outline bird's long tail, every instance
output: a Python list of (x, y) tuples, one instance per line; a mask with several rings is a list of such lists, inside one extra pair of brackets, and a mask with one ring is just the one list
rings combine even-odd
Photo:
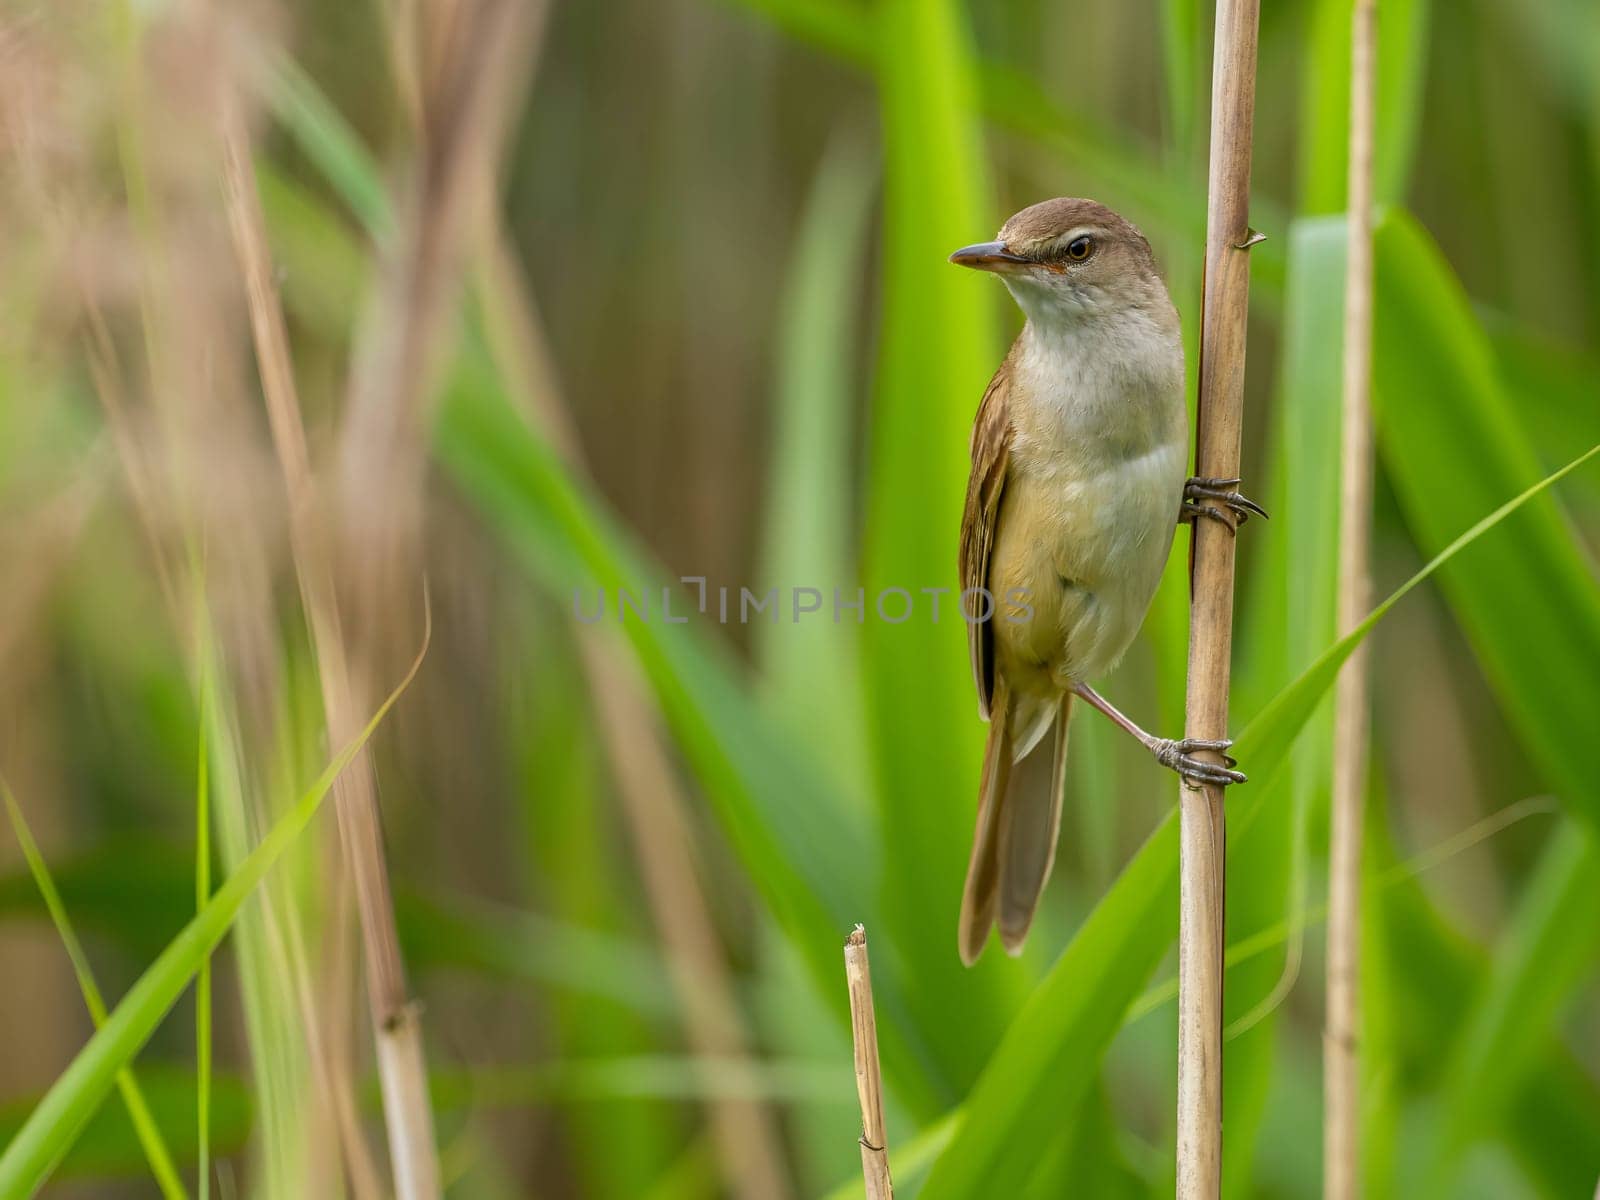
[(1005, 949), (1012, 954), (1019, 954), (1053, 864), (1062, 810), (1071, 693), (1063, 693), (1054, 711), (1054, 765), (1048, 790), (1012, 788), (1012, 768), (1019, 743), (1025, 755), (1031, 741), (1027, 727), (1034, 723), (1033, 714), (1020, 712), (1001, 680), (997, 679), (982, 773), (974, 841), (964, 892), (959, 927), (960, 955), (968, 966), (980, 956), (992, 925), (998, 924)]

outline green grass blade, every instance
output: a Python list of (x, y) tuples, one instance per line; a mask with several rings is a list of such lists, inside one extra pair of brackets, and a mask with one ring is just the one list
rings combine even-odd
[[(837, 991), (835, 940), (857, 920), (871, 920), (876, 897), (870, 863), (871, 841), (818, 764), (799, 752), (749, 702), (742, 682), (720, 649), (677, 624), (626, 622), (624, 631), (676, 736), (685, 749), (733, 845), (828, 996)], [(459, 364), (439, 410), (435, 450), (457, 481), (563, 603), (578, 589), (604, 588), (614, 602), (621, 588), (660, 597), (665, 579), (506, 403), (484, 353), (474, 351)], [(301, 74), (280, 63), (268, 91), (275, 113), (376, 237), (389, 221), (375, 165), (339, 115)], [(925, 1053), (886, 1037), (885, 1054), (901, 1088), (914, 1095), (927, 1064)], [(879, 973), (886, 1006), (893, 1011), (898, 993), (891, 972)], [(675, 599), (680, 611), (687, 601), (681, 590)]]
[(1284, 737), (1300, 730), (1337, 670), (1376, 623), (1413, 589), (1430, 578), (1494, 527), (1533, 504), (1556, 483), (1600, 455), (1598, 444), (1496, 508), (1449, 542), (1426, 565), (1380, 603), (1354, 630), (1325, 651), (1299, 678), (1260, 713), (1240, 740), (1253, 734), (1252, 741), (1272, 747), (1272, 765), (1277, 765), (1280, 748), (1287, 749)]
[(353, 337), (354, 327), (366, 297), (373, 261), (367, 241), (352, 233), (350, 222), (343, 210), (330, 204), (317, 180), (303, 180), (264, 158), (256, 163), (258, 191), (271, 237), (274, 260), (280, 264), (283, 303), (296, 319), (334, 344)]
[[(1000, 954), (990, 954), (969, 974), (955, 952), (961, 891), (968, 855), (983, 736), (968, 660), (966, 627), (958, 612), (957, 532), (962, 518), (972, 415), (1002, 354), (994, 318), (999, 290), (992, 279), (948, 264), (952, 250), (992, 235), (1000, 220), (989, 198), (978, 128), (971, 48), (961, 12), (951, 0), (889, 0), (878, 8), (880, 90), (885, 162), (883, 303), (862, 554), (867, 606), (893, 588), (909, 594), (913, 615), (901, 623), (868, 619), (863, 634), (863, 663), (882, 837), (884, 903), (879, 929), (919, 982), (910, 999), (915, 1023), (933, 1043), (952, 1099), (974, 1076), (1001, 1030), (998, 983), (1015, 969)], [(932, 615), (931, 588), (947, 588), (937, 622)]]
[[(1439, 867), (1460, 852), (1531, 816), (1559, 811), (1552, 800), (1533, 796), (1511, 805), (1402, 863), (1393, 861), (1385, 798), (1375, 792), (1368, 807), (1369, 852), (1365, 857), (1363, 976), (1365, 1065), (1370, 1069), (1363, 1160), (1368, 1196), (1413, 1195), (1396, 1166), (1400, 1135), (1398, 1093), (1409, 1086), (1408, 1103), (1440, 1086), (1436, 1046), (1460, 1043), (1465, 1017), (1457, 1005), (1458, 997), (1488, 990), (1489, 983), (1482, 955), (1437, 919), (1419, 887), (1418, 875)], [(1537, 1043), (1523, 1059), (1510, 1064), (1518, 1078), (1499, 1128), (1529, 1173), (1542, 1180), (1569, 1180), (1596, 1173), (1572, 1155), (1572, 1147), (1593, 1146), (1600, 1154), (1600, 1092), (1547, 1044), (1541, 1054)], [(1230, 981), (1237, 966), (1286, 941), (1294, 932), (1287, 923), (1231, 943), (1226, 954)], [(1129, 1011), (1131, 1022), (1176, 999), (1175, 976), (1145, 992)], [(1542, 1124), (1523, 1119), (1530, 1103), (1548, 1116), (1560, 1107), (1559, 1119)], [(1310, 906), (1300, 919), (1314, 925), (1326, 918), (1326, 905)], [(1577, 1193), (1573, 1186), (1553, 1186), (1546, 1193), (1558, 1197)], [(1416, 1059), (1403, 1055), (1406, 1046), (1421, 1048)], [(1556, 1104), (1546, 1098), (1552, 1088), (1564, 1098)], [(1580, 954), (1576, 959), (1580, 966), (1593, 960)]]
[[(608, 993), (546, 986), (522, 999), (554, 1047), (572, 1059), (647, 1052), (659, 1047), (665, 1021), (682, 1020), (671, 979), (633, 898), (615, 885), (634, 869), (627, 847), (606, 834), (620, 820), (604, 770), (611, 765), (600, 748), (592, 698), (582, 694), (584, 675), (569, 622), (545, 619), (531, 629), (526, 664), (509, 679), (505, 704), (508, 744), (516, 747), (525, 906), (560, 918), (561, 923), (512, 910), (490, 923), (451, 913), (439, 931), (455, 953), (479, 946), (522, 971), (548, 964), (590, 980), (614, 978), (619, 987)], [(645, 1194), (682, 1149), (680, 1137), (646, 1108), (622, 1098), (585, 1098), (555, 1107), (571, 1149), (574, 1192), (593, 1200), (628, 1200)]]
[[(1309, 60), (1304, 79), (1299, 208), (1305, 214), (1341, 213), (1346, 205), (1351, 21), (1349, 0), (1317, 0), (1310, 15)], [(1430, 0), (1385, 0), (1378, 46), (1374, 189), (1379, 204), (1399, 204), (1405, 199), (1421, 123), (1423, 94), (1429, 55)]]
[[(861, 264), (868, 254), (871, 209), (877, 178), (875, 153), (861, 132), (846, 128), (833, 136), (812, 184), (787, 272), (779, 318), (775, 426), (770, 460), (760, 579), (770, 586), (815, 586), (829, 593), (856, 577), (850, 498), (855, 491), (854, 442), (856, 359), (862, 344)], [(847, 787), (859, 794), (866, 793), (867, 760), (861, 707), (858, 630), (851, 623), (809, 625), (763, 624), (754, 631), (763, 687), (775, 710)]]
[(1442, 1093), (1445, 1110), (1433, 1192), (1449, 1195), (1463, 1155), (1475, 1137), (1493, 1128), (1509, 1097), (1516, 1096), (1537, 1058), (1536, 1050), (1551, 1037), (1553, 1025), (1574, 991), (1591, 973), (1600, 941), (1600, 845), (1589, 826), (1568, 822), (1558, 829), (1522, 896), (1477, 999), (1449, 1057)]
[[(1401, 1052), (1395, 1010), (1401, 999), (1386, 936), (1386, 909), (1400, 881), (1413, 882), (1413, 869), (1404, 863), (1386, 871), (1375, 854), (1363, 852), (1361, 866), (1363, 891), (1359, 934), (1361, 1039), (1357, 1054), (1362, 1098), (1359, 1133), (1362, 1148), (1360, 1170), (1368, 1200), (1389, 1200), (1400, 1193), (1396, 1182), (1397, 1160), (1401, 1152), (1404, 1076), (1398, 1068)], [(1382, 771), (1369, 771), (1364, 827), (1380, 829), (1386, 843), (1391, 806)], [(1446, 860), (1450, 855), (1435, 852), (1418, 856), (1432, 866)], [(1542, 810), (1537, 803), (1521, 806), (1528, 813)]]
[[(126, 1185), (147, 1170), (148, 1161), (142, 1141), (122, 1106), (107, 1104), (92, 1117), (52, 1175), (48, 1193), (71, 1181), (90, 1179), (117, 1180)], [(180, 1167), (197, 1161), (194, 1073), (189, 1065), (154, 1061), (142, 1064), (137, 1072), (140, 1088), (152, 1118)], [(231, 1155), (244, 1154), (252, 1129), (253, 1108), (248, 1087), (242, 1079), (221, 1072), (214, 1081), (212, 1138), (215, 1152)], [(8, 1098), (0, 1103), (0, 1146), (9, 1142), (18, 1132), (42, 1096), (35, 1094)]]
[[(1065, 108), (1029, 75), (996, 62), (978, 62), (973, 68), (982, 112), (997, 126), (1030, 139), (1059, 163), (1089, 180), (1100, 195), (1143, 225), (1185, 239), (1198, 258), (1204, 234), (1203, 189), (1182, 170), (1162, 168), (1155, 145), (1140, 146), (1125, 129), (1110, 130), (1100, 121)], [(851, 65), (870, 70), (876, 62), (872, 12), (865, 6), (822, 0), (735, 0), (735, 5), (765, 17), (786, 34)], [(1256, 248), (1252, 276), (1262, 297), (1269, 297), (1282, 285), (1283, 261), (1281, 245), (1274, 238)], [(1258, 193), (1253, 202), (1254, 224), (1267, 231), (1286, 228), (1287, 216), (1272, 197)], [(1053, 166), (1045, 176), (1054, 179)]]
[[(196, 1113), (198, 1160), (197, 1171), (197, 1191), (201, 1200), (208, 1200), (210, 1193), (210, 1136), (212, 1073), (212, 1017), (211, 958), (208, 953), (201, 963), (196, 978)], [(208, 774), (209, 761), (206, 734), (206, 714), (211, 711), (211, 691), (215, 684), (211, 672), (211, 654), (202, 656), (197, 744), (196, 787), (195, 899), (197, 912), (203, 911), (211, 895), (210, 792)]]
[[(810, 585), (828, 592), (857, 578), (853, 497), (857, 490), (858, 382), (869, 322), (861, 264), (870, 257), (873, 205), (880, 177), (874, 139), (854, 120), (831, 133), (811, 183), (784, 274), (777, 326), (776, 376), (758, 580), (765, 586)], [(753, 632), (762, 698), (855, 804), (864, 808), (871, 790), (861, 675), (859, 630), (851, 623), (761, 625)], [(778, 930), (770, 928), (761, 940), (761, 985), (754, 1023), (776, 1042), (826, 1056), (842, 1053), (844, 1031), (805, 975), (806, 967)], [(858, 1156), (831, 1136), (838, 1114), (831, 1106), (812, 1103), (792, 1106), (787, 1114), (798, 1191), (816, 1190)]]
[[(1489, 327), (1498, 375), (1509, 398), (1528, 428), (1529, 436), (1542, 462), (1556, 462), (1568, 447), (1600, 442), (1600, 405), (1593, 401), (1600, 392), (1600, 358), (1509, 322), (1497, 322)], [(1569, 504), (1582, 530), (1600, 530), (1600, 481), (1585, 487), (1586, 479), (1570, 489)]]
[(1432, 0), (1389, 0), (1383, 12), (1384, 31), (1379, 41), (1377, 68), (1377, 100), (1374, 192), (1378, 204), (1399, 205), (1406, 199), (1421, 130), (1430, 47)]
[(1167, 119), (1167, 141), (1174, 149), (1173, 159), (1181, 166), (1193, 149), (1193, 134), (1201, 51), (1199, 6), (1196, 0), (1161, 0), (1161, 45)]
[[(300, 1116), (311, 1070), (294, 997), (295, 975), (283, 950), (284, 937), (273, 935), (287, 923), (287, 895), (300, 884), (293, 867), (304, 848), (301, 844), (288, 854), (289, 863), (262, 884), (253, 902), (242, 910), (230, 930), (233, 970), (238, 982), (239, 1016), (253, 1067), (249, 1073), (256, 1127), (247, 1188), (266, 1195), (287, 1195), (309, 1190), (308, 1128)], [(203, 696), (207, 703), (199, 715), (207, 733), (209, 806), (215, 821), (215, 842), (224, 873), (239, 869), (256, 845), (256, 813), (273, 811), (257, 803), (252, 789), (260, 786), (266, 795), (282, 794), (282, 785), (275, 786), (249, 764), (237, 712), (237, 694), (229, 683), (225, 665), (213, 639), (200, 641), (203, 667), (215, 683)], [(285, 706), (297, 714), (309, 714), (309, 705)], [(282, 778), (300, 778), (300, 771)]]
[[(929, 1179), (923, 1200), (1012, 1193), (1026, 1184), (1033, 1160), (1013, 1153), (1016, 1145), (1046, 1145), (1092, 1084), (1098, 1062), (1139, 988), (1176, 938), (1177, 826), (1169, 814), (1087, 918), (1059, 960), (1011, 1026), (971, 1094), (962, 1123)], [(1247, 840), (1269, 783), (1285, 764), (1293, 744), (1353, 650), (1396, 603), (1478, 539), (1600, 453), (1599, 445), (1479, 520), (1383, 602), (1355, 630), (1331, 646), (1255, 718), (1237, 740), (1235, 751), (1255, 780), (1230, 801), (1230, 854), (1235, 864), (1251, 862)]]
[(383, 179), (370, 153), (315, 83), (292, 58), (278, 54), (260, 65), (267, 98), (274, 114), (350, 208), (354, 216), (376, 240), (385, 240), (392, 232), (392, 216)]
[[(1253, 1190), (1255, 1142), (1266, 1110), (1276, 1064), (1277, 1013), (1298, 969), (1298, 940), (1287, 942), (1284, 957), (1265, 955), (1228, 970), (1224, 1012), (1227, 1062), (1223, 1091), (1224, 1195), (1249, 1196)], [(1300, 810), (1285, 801), (1287, 794), (1282, 778), (1263, 799), (1249, 842), (1241, 844), (1241, 853), (1250, 853), (1252, 869), (1234, 873), (1227, 881), (1227, 911), (1230, 933), (1247, 936), (1271, 927), (1283, 918), (1291, 886), (1303, 884), (1301, 865), (1304, 829)]]
[[(1338, 285), (1344, 254), (1344, 223), (1342, 217), (1295, 221), (1290, 228), (1281, 384), (1274, 435), (1272, 521), (1250, 528), (1258, 556), (1249, 628), (1255, 650), (1240, 683), (1241, 696), (1261, 697), (1262, 689), (1302, 669), (1335, 637), (1334, 596), (1337, 573), (1340, 386), (1339, 338), (1341, 297)], [(1288, 769), (1262, 803), (1256, 866), (1229, 874), (1227, 911), (1231, 938), (1242, 939), (1283, 920), (1292, 932), (1281, 953), (1238, 965), (1231, 971), (1225, 993), (1229, 1067), (1224, 1076), (1224, 1188), (1227, 1196), (1250, 1194), (1255, 1172), (1255, 1149), (1275, 1068), (1276, 1013), (1298, 977), (1303, 947), (1309, 871), (1311, 815), (1325, 802), (1332, 733), (1331, 698), (1318, 706), (1298, 740)]]
[[(1492, 351), (1459, 284), (1420, 226), (1400, 211), (1390, 211), (1380, 224), (1377, 249), (1377, 304), (1382, 315), (1375, 336), (1375, 396), (1383, 461), (1407, 520), (1424, 551), (1432, 551), (1475, 515), (1544, 472), (1518, 405), (1501, 385)], [(1440, 582), (1510, 719), (1547, 779), (1600, 828), (1600, 801), (1582, 752), (1586, 731), (1600, 726), (1600, 678), (1585, 665), (1600, 660), (1600, 585), (1560, 503), (1546, 496), (1515, 518), (1516, 536), (1494, 539), (1445, 572)], [(1315, 235), (1323, 244), (1316, 267), (1326, 281), (1342, 274), (1343, 248), (1335, 217)], [(1581, 437), (1582, 419), (1565, 418), (1555, 427)], [(1313, 320), (1326, 329), (1334, 311), (1325, 303)], [(1300, 596), (1290, 607), (1310, 611), (1316, 596)], [(1309, 382), (1294, 404), (1317, 400)], [(1308, 459), (1296, 479), (1319, 468)]]
[[(605, 933), (513, 907), (448, 897), (432, 890), (419, 893), (400, 887), (395, 898), (405, 959), (424, 973), (435, 970), (466, 971), (494, 979), (570, 992), (577, 997), (614, 1000), (653, 1020), (675, 1020), (677, 1009), (661, 959), (645, 940)], [(193, 914), (192, 855), (165, 843), (116, 838), (58, 861), (52, 873), (58, 893), (77, 918), (77, 929), (95, 931), (130, 956), (152, 958), (166, 945), (161, 930), (177, 931)], [(26, 868), (0, 875), (0, 922), (49, 916)]]
[[(1541, 797), (1531, 797), (1500, 810), (1427, 850), (1374, 874), (1365, 883), (1364, 897), (1380, 897), (1385, 891), (1411, 883), (1414, 877), (1439, 866), (1461, 852), (1528, 817), (1558, 811)], [(1225, 966), (1229, 971), (1246, 962), (1288, 942), (1300, 932), (1325, 920), (1328, 911), (1325, 902), (1308, 906), (1292, 919), (1286, 919), (1250, 935), (1231, 940), (1225, 952)], [(1127, 1023), (1132, 1023), (1177, 998), (1178, 982), (1175, 974), (1145, 991), (1128, 1010)]]
[(340, 752), (170, 944), (144, 972), (38, 1104), (0, 1156), (0, 1200), (22, 1200), (42, 1186), (122, 1072), (126, 1069), (232, 924), (245, 900), (311, 821), (341, 770), (352, 760), (409, 685), (421, 663), (420, 655), (409, 672), (373, 715), (361, 732)]
[(1176, 933), (1177, 824), (1170, 818), (1162, 823), (1085, 920), (1057, 963), (1019, 1013), (974, 1088), (950, 1144), (938, 1160), (921, 1195), (924, 1200), (1018, 1194), (1026, 1186), (1036, 1164), (1034, 1154), (1016, 1154), (1016, 1146), (1046, 1147), (1068, 1132), (1078, 1107), (1096, 1078), (1101, 1054), (1119, 1028), (1128, 1003), (1167, 951)]
[[(837, 794), (771, 724), (749, 706), (733, 667), (713, 644), (680, 619), (694, 608), (694, 591), (673, 586), (673, 620), (668, 624), (659, 605), (665, 576), (623, 533), (598, 500), (577, 483), (544, 442), (510, 409), (481, 358), (474, 371), (460, 374), (447, 391), (436, 429), (436, 448), (448, 471), (563, 605), (572, 603), (575, 593), (591, 613), (596, 589), (603, 589), (610, 610), (606, 620), (623, 631), (674, 729), (726, 821), (730, 837), (758, 878), (767, 870), (768, 891), (778, 906), (821, 920), (824, 929), (847, 915), (867, 867), (855, 850), (857, 826)], [(653, 618), (617, 617), (619, 591), (649, 598)]]
[[(513, 411), (480, 355), (463, 361), (438, 413), (434, 450), (448, 473), (475, 503), (488, 524), (512, 546), (522, 564), (564, 604), (580, 591), (591, 605), (597, 587), (609, 598), (612, 622), (620, 628), (730, 843), (768, 906), (802, 955), (815, 984), (840, 1014), (836, 934), (856, 919), (875, 921), (878, 902), (874, 836), (819, 764), (802, 752), (757, 704), (720, 646), (686, 623), (616, 617), (619, 588), (660, 599), (664, 575), (626, 536), (601, 502), (578, 483), (543, 440)], [(882, 1029), (885, 1064), (903, 1101), (928, 1112), (938, 1105), (928, 1086), (932, 1063), (904, 1009), (903, 975), (889, 958), (875, 974), (881, 1012), (896, 1014)], [(694, 595), (674, 587), (675, 622), (692, 610)]]
[[(106, 1008), (91, 967), (47, 866), (16, 799), (5, 781), (0, 779), (0, 797), (25, 860), (72, 966), (87, 1009), (97, 1029), (106, 1024)], [(115, 1081), (147, 1162), (163, 1195), (169, 1199), (188, 1195), (179, 1178), (170, 1153), (131, 1068), (125, 1067), (116, 1073)]]
[(1587, 1196), (1600, 1174), (1600, 1093), (1589, 1069), (1570, 1058), (1553, 1059), (1547, 1054), (1505, 1108), (1506, 1133), (1514, 1154), (1529, 1176), (1540, 1184), (1542, 1195), (1553, 1200)]
[(858, 66), (869, 67), (873, 56), (869, 23), (861, 5), (847, 0), (739, 0), (731, 6), (749, 10), (769, 21), (788, 37)]
[[(1472, 316), (1465, 293), (1428, 237), (1408, 216), (1391, 211), (1377, 233), (1377, 306), (1383, 317), (1375, 326), (1375, 398), (1380, 452), (1407, 522), (1425, 553), (1445, 543), (1451, 530), (1544, 473), (1518, 413), (1500, 386), (1489, 344)], [(1571, 808), (1600, 831), (1600, 797), (1588, 751), (1600, 714), (1600, 582), (1559, 501), (1547, 495), (1517, 514), (1507, 535), (1488, 542), (1441, 574), (1441, 587), (1510, 723), (1541, 773)]]
[[(1369, 810), (1366, 856), (1385, 881), (1381, 904), (1369, 906), (1377, 951), (1384, 957), (1389, 1003), (1385, 1015), (1390, 1057), (1380, 1064), (1382, 1074), (1400, 1079), (1410, 1101), (1437, 1101), (1448, 1064), (1437, 1048), (1458, 1044), (1470, 1015), (1467, 1002), (1488, 987), (1488, 956), (1446, 921), (1409, 871), (1396, 872), (1396, 855), (1383, 808)], [(1521, 1087), (1507, 1099), (1501, 1133), (1530, 1176), (1546, 1183), (1544, 1195), (1560, 1197), (1584, 1193), (1573, 1181), (1582, 1177), (1586, 1189), (1600, 1173), (1600, 1090), (1568, 1052), (1546, 1041), (1531, 1057)], [(1387, 1193), (1398, 1196), (1427, 1195), (1428, 1139), (1409, 1130), (1399, 1138)]]

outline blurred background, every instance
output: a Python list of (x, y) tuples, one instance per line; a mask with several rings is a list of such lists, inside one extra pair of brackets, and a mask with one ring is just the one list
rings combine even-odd
[[(94, 1030), (61, 929), (66, 918), (111, 1006), (398, 685), (432, 625), (421, 669), (343, 785), (378, 798), (397, 935), (423, 1033), (443, 1183), (459, 1197), (789, 1197), (861, 1194), (841, 944), (855, 921), (868, 925), (900, 1194), (935, 1197), (1171, 1195), (1175, 1016), (1174, 780), (1102, 720), (1075, 721), (1060, 854), (1025, 955), (961, 968), (954, 937), (983, 744), (961, 626), (919, 592), (952, 586), (971, 414), (1021, 319), (997, 285), (944, 261), (1039, 198), (1092, 195), (1145, 228), (1184, 317), (1192, 380), (1204, 228), (1211, 9), (1195, 0), (418, 0), (349, 4), (6, 0), (0, 22), (0, 763), (17, 836), (0, 838), (0, 1142), (9, 1141)], [(1600, 467), (1591, 461), (1469, 544), (1377, 625), (1364, 939), (1364, 1163), (1370, 1196), (1581, 1197), (1600, 1176), (1600, 781)], [(1584, 0), (1381, 0), (1378, 116), (1376, 593), (1386, 595), (1487, 514), (1600, 442), (1600, 10)], [(1330, 721), (1326, 704), (1269, 728), (1253, 719), (1326, 694), (1327, 672), (1301, 675), (1333, 641), (1349, 4), (1264, 5), (1256, 124), (1245, 486), (1273, 515), (1242, 530), (1232, 713), (1252, 782), (1232, 794), (1225, 1156), (1231, 1197), (1304, 1197), (1320, 1187), (1322, 940)], [(215, 955), (209, 995), (186, 990), (135, 1060), (132, 1080), (75, 1133), (63, 1127), (47, 1195), (383, 1196), (391, 1191), (353, 881), (330, 800), (253, 894)], [(1144, 634), (1105, 689), (1136, 720), (1166, 733), (1182, 726), (1188, 534), (1183, 531)], [(61, 901), (54, 923), (21, 848), (29, 828)], [(887, 587), (912, 593), (912, 620), (884, 621), (873, 600)]]

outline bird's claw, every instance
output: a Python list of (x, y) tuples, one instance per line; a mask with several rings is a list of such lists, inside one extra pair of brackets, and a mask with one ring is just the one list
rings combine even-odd
[(1260, 505), (1234, 489), (1242, 481), (1238, 478), (1221, 478), (1193, 477), (1186, 482), (1183, 494), (1182, 520), (1192, 521), (1202, 516), (1221, 521), (1232, 533), (1253, 514), (1268, 520), (1268, 514)]
[[(1186, 786), (1195, 789), (1204, 784), (1222, 786), (1247, 783), (1247, 775), (1233, 768), (1238, 764), (1234, 758), (1224, 753), (1232, 744), (1230, 739), (1158, 739), (1152, 748), (1157, 761), (1180, 775)], [(1192, 757), (1198, 751), (1210, 751), (1220, 753), (1225, 766)]]

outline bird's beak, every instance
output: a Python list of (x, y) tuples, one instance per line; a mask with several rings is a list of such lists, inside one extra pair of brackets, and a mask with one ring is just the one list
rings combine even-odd
[(1003, 242), (993, 241), (963, 247), (949, 256), (949, 261), (957, 265), (990, 271), (1007, 271), (1018, 265), (1026, 265), (1029, 260), (1009, 252)]

